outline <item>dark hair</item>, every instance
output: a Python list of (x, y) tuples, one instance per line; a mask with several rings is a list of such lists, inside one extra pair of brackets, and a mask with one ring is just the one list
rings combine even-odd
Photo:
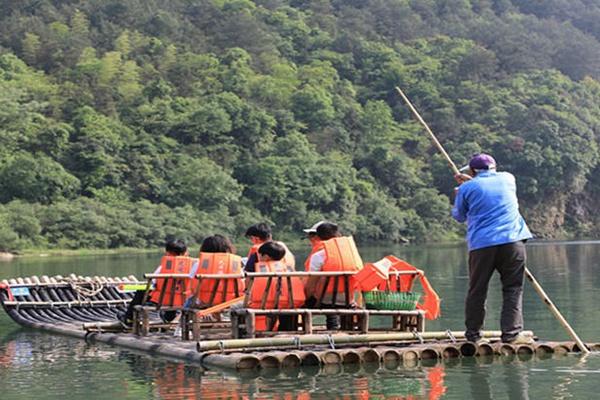
[(260, 223), (253, 225), (248, 228), (245, 234), (246, 237), (255, 236), (263, 240), (269, 240), (272, 236), (272, 232), (269, 226), (265, 223)]
[(269, 256), (272, 260), (277, 261), (281, 260), (285, 257), (286, 251), (285, 247), (278, 243), (273, 241), (269, 241), (261, 245), (257, 250), (260, 255), (265, 255)]
[(200, 248), (200, 252), (213, 253), (234, 253), (235, 249), (230, 240), (224, 236), (217, 234), (205, 238), (202, 243)]
[(184, 241), (180, 239), (170, 239), (166, 241), (165, 247), (165, 251), (173, 254), (177, 256), (183, 255), (187, 252), (187, 247)]
[(332, 238), (341, 236), (341, 233), (338, 228), (338, 225), (329, 222), (325, 222), (317, 227), (317, 234), (320, 239), (324, 241), (324, 240), (328, 240)]

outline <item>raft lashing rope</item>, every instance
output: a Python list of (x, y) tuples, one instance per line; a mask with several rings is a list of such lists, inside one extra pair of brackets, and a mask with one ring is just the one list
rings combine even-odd
[(56, 276), (52, 277), (44, 276), (39, 277), (35, 276), (5, 280), (0, 283), (0, 301), (8, 315), (19, 324), (33, 327), (37, 324), (70, 324), (79, 326), (84, 322), (101, 322), (116, 321), (117, 313), (125, 311), (132, 297), (134, 292), (119, 290), (120, 286), (132, 284), (144, 284), (132, 276), (119, 278), (93, 277), (85, 277), (72, 274), (68, 277)]

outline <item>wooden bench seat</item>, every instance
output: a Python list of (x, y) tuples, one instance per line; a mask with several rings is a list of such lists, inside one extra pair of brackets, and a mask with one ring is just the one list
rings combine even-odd
[[(392, 318), (392, 331), (411, 331), (424, 332), (424, 311), (418, 310), (411, 311), (395, 310), (342, 309), (288, 309), (270, 310), (241, 308), (231, 310), (231, 330), (233, 338), (254, 337), (262, 335), (267, 336), (272, 335), (273, 331), (257, 332), (255, 328), (256, 316), (264, 316), (275, 320), (279, 315), (293, 316), (294, 327), (290, 334), (312, 334), (315, 329), (314, 320), (316, 316), (338, 315), (347, 321), (342, 321), (341, 332), (367, 333), (374, 330), (370, 325), (371, 316), (387, 316)], [(284, 330), (277, 333), (285, 333)]]

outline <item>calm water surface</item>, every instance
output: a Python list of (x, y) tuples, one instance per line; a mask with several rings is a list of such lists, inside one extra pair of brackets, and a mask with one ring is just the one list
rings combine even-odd
[[(501, 358), (472, 358), (406, 368), (398, 367), (357, 366), (241, 374), (219, 371), (206, 371), (195, 365), (186, 365), (171, 360), (154, 358), (102, 344), (88, 345), (82, 341), (20, 328), (0, 310), (0, 399), (108, 399), (112, 398), (197, 399), (440, 399), (599, 399), (600, 355), (593, 354), (586, 358), (572, 355), (561, 358), (520, 360)], [(600, 274), (596, 273), (600, 252), (600, 242), (573, 242), (569, 243), (533, 243), (528, 246), (529, 267), (578, 333), (585, 341), (600, 342)], [(411, 247), (382, 246), (378, 247), (360, 247), (363, 258), (370, 262), (388, 254), (394, 254), (423, 269), (443, 300), (443, 317), (427, 324), (427, 330), (463, 329), (462, 307), (467, 283), (466, 252), (463, 246)], [(150, 255), (27, 259), (0, 264), (0, 279), (19, 276), (64, 274), (123, 276), (132, 274), (141, 277), (144, 272), (153, 271), (158, 255)], [(526, 326), (543, 339), (568, 340), (567, 336), (551, 315), (527, 282), (524, 302)], [(491, 282), (486, 329), (498, 329), (500, 298), (498, 277)], [(298, 250), (299, 259), (305, 256), (305, 252)]]

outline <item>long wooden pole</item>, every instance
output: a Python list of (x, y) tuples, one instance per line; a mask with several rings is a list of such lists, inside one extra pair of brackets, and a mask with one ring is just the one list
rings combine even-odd
[[(525, 269), (525, 275), (531, 283), (535, 290), (546, 305), (547, 305), (551, 312), (565, 329), (570, 336), (576, 343), (583, 354), (589, 354), (589, 350), (560, 312), (545, 292), (542, 287), (526, 266)], [(459, 174), (460, 173), (456, 166), (434, 134), (406, 96), (399, 87), (394, 87), (409, 107), (419, 122), (421, 123), (428, 133), (437, 147), (445, 158), (455, 174)]]
[(427, 124), (420, 115), (412, 104), (408, 98), (402, 91), (399, 87), (394, 87), (403, 99), (419, 122), (421, 123), (430, 136), (432, 140), (438, 149), (445, 158), (452, 170), (455, 175), (460, 173), (454, 162), (452, 160), (436, 137)]
[[(247, 348), (289, 346), (332, 345), (330, 344), (339, 345), (384, 342), (405, 341), (416, 341), (419, 337), (424, 340), (443, 340), (452, 337), (459, 340), (465, 340), (464, 331), (453, 331), (448, 334), (448, 331), (442, 332), (419, 332), (418, 335), (412, 332), (377, 333), (367, 334), (358, 334), (346, 335), (338, 334), (332, 335), (320, 334), (289, 336), (283, 336), (268, 338), (260, 338), (213, 340), (201, 341), (197, 342), (197, 351), (200, 352), (216, 350), (225, 350)], [(482, 331), (482, 337), (487, 338), (498, 338), (502, 335), (500, 331)], [(523, 331), (523, 334), (529, 337), (533, 336), (533, 331)]]
[(547, 305), (551, 312), (560, 323), (567, 331), (569, 335), (576, 343), (578, 347), (583, 354), (587, 354), (591, 352), (566, 320), (552, 301), (545, 292), (543, 288), (528, 269), (529, 268), (525, 268), (525, 275), (532, 285), (545, 304)]

